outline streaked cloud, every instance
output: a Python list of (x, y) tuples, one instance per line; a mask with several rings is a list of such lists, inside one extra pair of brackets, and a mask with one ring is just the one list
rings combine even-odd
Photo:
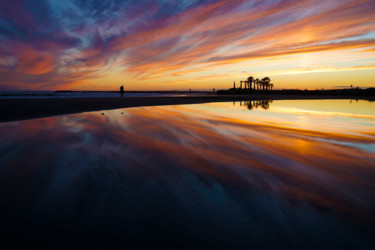
[[(114, 76), (140, 88), (146, 83), (156, 89), (171, 82), (180, 82), (184, 88), (197, 81), (217, 75), (226, 76), (218, 79), (239, 78), (244, 70), (260, 74), (288, 74), (296, 72), (319, 72), (323, 69), (332, 71), (373, 69), (375, 41), (375, 3), (369, 0), (317, 1), (307, 0), (297, 1), (293, 0), (255, 1), (234, 0), (208, 1), (117, 1), (41, 1), (37, 3), (16, 0), (0, 4), (0, 75), (2, 79), (0, 88), (54, 89), (61, 88), (89, 88), (94, 85), (102, 89), (109, 88), (119, 82), (108, 83)], [(342, 60), (328, 60), (332, 51), (346, 58), (345, 64)], [(304, 56), (305, 65), (301, 71), (301, 56)], [(228, 74), (227, 67), (235, 69), (233, 73)], [(280, 62), (289, 69), (280, 68)]]

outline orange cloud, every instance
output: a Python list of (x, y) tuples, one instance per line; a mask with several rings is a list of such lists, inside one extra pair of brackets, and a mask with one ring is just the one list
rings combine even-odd
[(46, 52), (39, 52), (27, 46), (23, 46), (17, 48), (16, 54), (18, 62), (17, 69), (19, 71), (26, 74), (37, 75), (48, 73), (54, 69), (54, 57), (50, 54)]
[[(374, 18), (370, 15), (362, 15), (367, 1), (355, 2), (347, 2), (340, 6), (332, 8), (328, 11), (321, 14), (306, 17), (294, 22), (277, 25), (271, 25), (271, 29), (267, 28), (266, 32), (262, 32), (262, 27), (257, 26), (257, 20), (268, 19), (274, 15), (282, 15), (297, 10), (305, 5), (315, 4), (311, 1), (304, 1), (299, 5), (279, 4), (268, 10), (252, 10), (246, 16), (242, 13), (231, 12), (230, 8), (222, 15), (214, 15), (215, 10), (230, 4), (224, 1), (219, 4), (211, 5), (184, 13), (174, 19), (173, 23), (144, 32), (137, 33), (123, 40), (115, 40), (112, 49), (123, 49), (137, 47), (129, 52), (129, 58), (126, 62), (129, 66), (127, 70), (131, 72), (146, 72), (151, 74), (155, 71), (162, 73), (169, 71), (172, 65), (182, 68), (193, 63), (198, 63), (212, 57), (209, 62), (226, 58), (241, 58), (245, 60), (304, 53), (313, 53), (332, 50), (360, 48), (365, 48), (374, 45), (373, 40), (361, 40), (349, 42), (334, 42), (330, 44), (318, 44), (330, 40), (342, 38), (344, 33), (352, 35), (357, 35), (371, 30), (375, 27), (371, 22)], [(251, 46), (252, 52), (246, 52), (247, 48), (243, 47), (228, 53), (235, 55), (237, 51), (242, 53), (238, 55), (221, 56), (215, 57), (216, 51), (230, 44)], [(237, 63), (238, 61), (225, 60), (225, 63)], [(169, 46), (158, 46), (158, 43), (171, 45)], [(181, 42), (180, 37), (189, 37)], [(259, 30), (258, 34), (254, 35), (250, 34)], [(178, 52), (169, 52), (172, 48)], [(285, 36), (289, 42), (284, 41)], [(243, 40), (246, 36), (250, 37)]]
[[(345, 69), (358, 70), (369, 65), (364, 59), (370, 58), (375, 42), (372, 32), (375, 28), (373, 12), (375, 8), (371, 0), (314, 1), (310, 0), (294, 1), (282, 1), (271, 3), (261, 1), (225, 0), (213, 3), (195, 6), (174, 15), (158, 18), (133, 29), (127, 25), (112, 28), (111, 32), (96, 26), (82, 27), (72, 31), (77, 37), (81, 35), (85, 37), (82, 47), (72, 47), (76, 42), (73, 38), (66, 42), (72, 46), (66, 49), (58, 43), (49, 44), (45, 40), (39, 49), (29, 47), (32, 51), (25, 51), (25, 55), (16, 54), (19, 61), (18, 70), (27, 75), (35, 76), (51, 73), (52, 79), (61, 78), (60, 85), (64, 86), (73, 78), (72, 84), (76, 80), (92, 80), (91, 76), (99, 76), (97, 83), (105, 88), (100, 79), (104, 78), (113, 79), (114, 69), (118, 79), (130, 80), (135, 83), (139, 80), (157, 84), (155, 80), (159, 79), (158, 83), (199, 81), (213, 75), (232, 77), (228, 72), (218, 73), (230, 67), (234, 68), (241, 64), (241, 68), (233, 76), (240, 75), (246, 66), (249, 72), (260, 75), (260, 70), (254, 72), (255, 66), (250, 64), (252, 60), (264, 59), (268, 60), (261, 72), (266, 74), (283, 70), (287, 73), (299, 71), (298, 58), (292, 56), (305, 55), (320, 55), (317, 53), (336, 51), (351, 58), (344, 64), (341, 60), (321, 65), (327, 70)], [(303, 71), (315, 72), (319, 67), (315, 57), (315, 65), (303, 65)], [(137, 12), (128, 17), (120, 16), (126, 20), (131, 22), (143, 15)], [(288, 70), (278, 68), (275, 59), (289, 65)], [(10, 76), (11, 73), (2, 73), (8, 83), (18, 76)], [(38, 82), (48, 85), (48, 79), (40, 77)], [(35, 77), (24, 77), (25, 81), (36, 82)], [(109, 39), (105, 34), (112, 32), (117, 34)], [(12, 51), (16, 51), (19, 46), (13, 46)], [(75, 79), (81, 71), (81, 79)], [(170, 80), (171, 75), (179, 79)], [(151, 15), (157, 10), (152, 8)], [(328, 58), (326, 53), (321, 59)], [(54, 85), (59, 83), (53, 79)], [(0, 68), (1, 72), (8, 72)], [(250, 62), (248, 66), (243, 63)]]

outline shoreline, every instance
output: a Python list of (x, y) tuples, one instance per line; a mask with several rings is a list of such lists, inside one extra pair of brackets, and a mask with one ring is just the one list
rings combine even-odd
[(78, 113), (125, 108), (154, 106), (179, 105), (219, 102), (248, 101), (251, 100), (312, 100), (335, 99), (347, 99), (375, 101), (375, 97), (355, 96), (328, 96), (324, 95), (320, 96), (292, 95), (254, 94), (249, 95), (207, 95), (185, 96), (144, 97), (139, 97), (111, 98), (107, 97), (97, 98), (57, 98), (13, 99), (0, 99), (0, 123), (17, 121)]

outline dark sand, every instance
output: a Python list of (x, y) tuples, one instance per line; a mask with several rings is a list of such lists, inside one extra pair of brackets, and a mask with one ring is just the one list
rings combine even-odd
[[(0, 122), (5, 122), (53, 116), (91, 111), (106, 110), (133, 107), (190, 104), (194, 104), (214, 102), (242, 101), (257, 100), (290, 100), (313, 99), (358, 99), (358, 97), (342, 96), (310, 96), (288, 95), (202, 95), (196, 96), (181, 96), (159, 97), (143, 97), (111, 98), (64, 98), (24, 99), (0, 99)], [(362, 97), (359, 99), (373, 100), (373, 98), (368, 98)]]

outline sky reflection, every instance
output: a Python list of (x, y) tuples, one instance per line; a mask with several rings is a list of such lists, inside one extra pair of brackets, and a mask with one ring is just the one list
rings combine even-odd
[[(94, 236), (104, 240), (127, 240), (138, 246), (137, 238), (147, 235), (155, 244), (178, 246), (179, 240), (186, 239), (200, 244), (243, 247), (251, 244), (256, 247), (286, 247), (297, 248), (310, 243), (314, 246), (355, 247), (367, 247), (373, 245), (375, 200), (375, 153), (375, 114), (374, 103), (367, 102), (351, 103), (345, 100), (328, 101), (314, 101), (271, 101), (268, 110), (260, 108), (251, 110), (239, 103), (219, 103), (192, 105), (138, 108), (94, 112), (0, 124), (3, 135), (0, 139), (0, 195), (3, 205), (0, 212), (8, 216), (1, 218), (2, 230), (11, 235), (32, 231), (50, 236), (55, 232), (73, 232), (93, 241)], [(365, 110), (350, 111), (354, 105), (367, 106)], [(266, 238), (272, 238), (276, 241), (268, 242)]]

